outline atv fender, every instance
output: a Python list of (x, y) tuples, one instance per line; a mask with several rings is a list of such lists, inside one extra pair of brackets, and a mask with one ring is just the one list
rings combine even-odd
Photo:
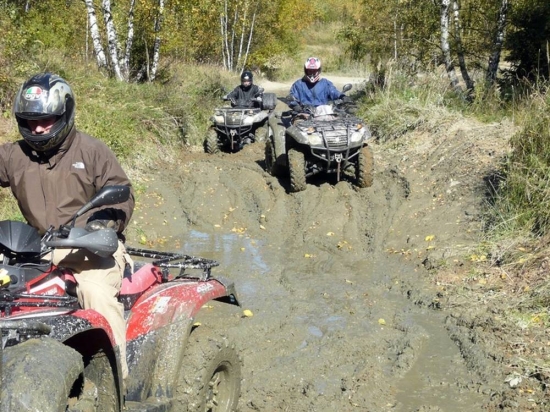
[(287, 130), (286, 128), (286, 133), (294, 140), (298, 143), (300, 144), (309, 145), (309, 141), (308, 137), (295, 126), (290, 126)]
[(281, 113), (277, 113), (274, 115), (269, 117), (268, 123), (272, 131), (271, 136), (275, 152), (276, 162), (282, 166), (286, 164), (286, 150), (285, 135), (286, 129), (281, 119)]
[[(232, 282), (217, 279), (208, 281), (192, 283), (183, 289), (181, 285), (189, 282), (184, 280), (169, 282), (155, 289), (153, 293), (144, 295), (136, 302), (127, 327), (127, 341), (132, 342), (128, 347), (130, 372), (127, 384), (128, 392), (127, 400), (134, 401), (158, 403), (168, 403), (174, 395), (178, 375), (188, 338), (196, 316), (204, 305), (215, 300), (239, 305)], [(167, 325), (149, 334), (148, 326), (156, 323)]]
[(265, 93), (263, 94), (262, 103), (262, 108), (265, 110), (270, 110), (268, 111), (274, 110), (277, 104), (277, 98), (275, 93)]

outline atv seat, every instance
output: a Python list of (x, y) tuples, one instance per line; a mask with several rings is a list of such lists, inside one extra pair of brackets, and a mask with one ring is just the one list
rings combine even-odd
[(161, 281), (160, 275), (154, 266), (145, 262), (134, 262), (134, 272), (132, 272), (128, 264), (125, 269), (121, 288), (118, 299), (124, 306), (124, 310), (129, 310), (143, 293), (156, 283), (160, 283)]

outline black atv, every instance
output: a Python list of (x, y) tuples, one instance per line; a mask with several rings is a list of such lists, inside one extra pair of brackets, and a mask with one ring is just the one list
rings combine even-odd
[(277, 102), (276, 95), (272, 93), (263, 93), (263, 89), (260, 87), (260, 93), (253, 99), (254, 107), (250, 107), (248, 102), (232, 101), (226, 95), (221, 99), (231, 102), (231, 107), (224, 107), (216, 108), (210, 119), (211, 125), (207, 132), (204, 144), (206, 153), (212, 154), (217, 153), (221, 150), (232, 153), (239, 151), (247, 144), (265, 141), (268, 133), (267, 124), (267, 118), (275, 108)]

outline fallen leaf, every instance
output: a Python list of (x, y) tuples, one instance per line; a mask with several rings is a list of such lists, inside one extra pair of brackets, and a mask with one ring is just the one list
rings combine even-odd
[(247, 309), (246, 309), (242, 311), (244, 312), (243, 313), (244, 317), (251, 317), (253, 316), (253, 312), (251, 310)]
[(429, 235), (425, 237), (425, 241), (428, 242), (429, 242), (433, 240), (434, 240), (435, 236), (436, 235)]
[(381, 317), (378, 321), (379, 324), (381, 325), (385, 325), (386, 323), (386, 321), (382, 318)]

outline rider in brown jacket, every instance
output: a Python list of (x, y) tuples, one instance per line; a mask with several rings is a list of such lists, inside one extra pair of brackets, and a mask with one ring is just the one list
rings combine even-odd
[[(59, 76), (49, 73), (43, 73), (34, 76), (23, 84), (15, 99), (14, 112), (22, 140), (0, 146), (0, 186), (10, 188), (25, 219), (42, 234), (52, 225), (56, 227), (70, 223), (71, 217), (103, 187), (113, 185), (132, 185), (112, 151), (102, 142), (76, 130), (74, 122), (75, 114), (75, 104), (73, 92), (67, 82)], [(103, 315), (110, 324), (115, 341), (119, 348), (123, 377), (127, 376), (125, 333), (126, 329), (123, 314), (123, 305), (117, 301), (125, 265), (132, 263), (121, 241), (113, 257), (102, 258), (84, 250), (56, 250), (52, 257), (55, 264), (73, 269), (77, 284), (77, 293), (80, 305), (85, 309), (93, 309)], [(122, 232), (130, 220), (134, 206), (133, 189), (131, 197), (124, 203), (100, 209), (93, 209), (77, 219), (76, 225), (91, 230), (107, 227), (114, 228), (122, 239)]]

